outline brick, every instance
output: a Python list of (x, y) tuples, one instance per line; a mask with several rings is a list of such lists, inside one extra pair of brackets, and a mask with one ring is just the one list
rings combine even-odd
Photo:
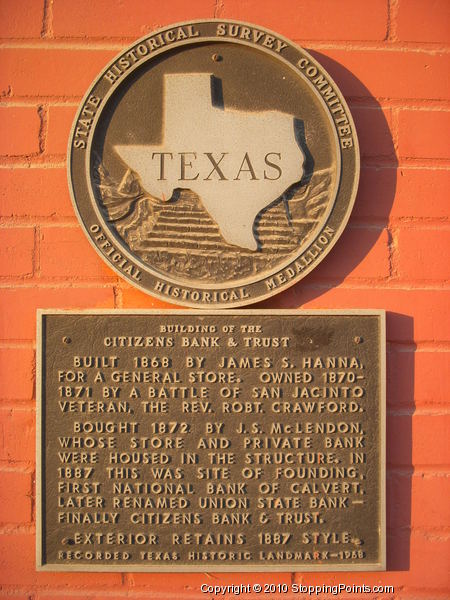
[(39, 142), (40, 120), (37, 108), (33, 107), (3, 107), (0, 107), (0, 154), (7, 156), (18, 156), (34, 154), (39, 152)]
[[(282, 583), (289, 584), (291, 577), (289, 573), (241, 573), (237, 572), (233, 573), (218, 573), (209, 578), (205, 579), (205, 575), (201, 573), (190, 573), (188, 590), (186, 586), (186, 574), (172, 573), (169, 582), (164, 574), (150, 573), (128, 573), (128, 583), (131, 589), (135, 589), (137, 598), (145, 590), (152, 590), (151, 599), (161, 600), (174, 599), (196, 600), (200, 598), (202, 584), (209, 583), (223, 586), (260, 583), (263, 587), (265, 583), (281, 584)], [(233, 594), (221, 594), (220, 598), (228, 600), (237, 596)], [(247, 600), (257, 600), (257, 595), (243, 594)], [(211, 600), (220, 597), (215, 595), (203, 594), (207, 600)], [(292, 596), (283, 594), (283, 598), (294, 600)], [(208, 573), (214, 573), (214, 569), (210, 568)]]
[(389, 465), (409, 467), (413, 464), (417, 469), (419, 465), (445, 466), (449, 463), (448, 451), (448, 440), (450, 421), (450, 414), (442, 414), (438, 415), (416, 415), (412, 416), (400, 415), (388, 415), (387, 426), (387, 460)]
[[(60, 589), (56, 592), (41, 591), (32, 600), (141, 600), (145, 597), (145, 600), (198, 600), (199, 596), (201, 583), (205, 582), (204, 578), (195, 586), (191, 585), (191, 581), (196, 573), (189, 573), (189, 585), (186, 584), (186, 575), (178, 573), (172, 573), (170, 578), (157, 573), (147, 574), (141, 574), (141, 580), (146, 582), (144, 591), (141, 587), (140, 591), (133, 591), (134, 581), (134, 574), (128, 572), (127, 577), (127, 587), (118, 588), (114, 589), (113, 595), (109, 595), (107, 591), (99, 591), (95, 592), (86, 590), (86, 592), (80, 594), (71, 590), (65, 592)], [(299, 600), (296, 598), (282, 595), (287, 600)], [(221, 600), (230, 600), (229, 595), (221, 596)], [(206, 595), (205, 600), (211, 600), (211, 596)], [(253, 596), (247, 596), (249, 600), (255, 600)], [(177, 592), (172, 592), (173, 588)], [(170, 585), (170, 591), (167, 590)]]
[(402, 590), (396, 598), (396, 600), (448, 600), (448, 595), (447, 591), (439, 591), (433, 590), (431, 598), (429, 590), (420, 590), (414, 589), (412, 590)]
[(0, 38), (18, 38), (39, 38), (40, 36), (43, 23), (44, 5), (43, 0), (3, 0), (0, 4)]
[[(347, 227), (331, 252), (310, 275), (309, 282), (323, 279), (330, 280), (381, 279), (389, 276), (389, 260), (388, 237), (386, 230), (373, 229), (354, 227)], [(358, 248), (358, 253), (354, 250)]]
[(367, 288), (353, 286), (349, 287), (333, 287), (325, 289), (309, 286), (307, 277), (296, 285), (270, 300), (258, 303), (258, 308), (266, 307), (271, 308), (295, 307), (310, 308), (339, 308), (346, 309), (350, 306), (354, 308), (379, 308), (387, 311), (387, 339), (391, 341), (408, 342), (436, 341), (441, 342), (450, 340), (450, 323), (448, 318), (448, 308), (450, 301), (450, 293), (446, 290), (396, 289), (371, 287)]
[[(2, 66), (0, 74), (0, 91), (6, 91), (11, 88), (13, 98), (34, 96), (41, 97), (53, 96), (62, 97), (81, 97), (101, 70), (117, 54), (117, 50), (100, 50), (38, 49), (22, 49), (10, 48), (0, 50), (0, 62)], [(41, 75), (45, 72), (45, 77)]]
[(23, 400), (32, 400), (34, 391), (34, 378), (33, 374), (35, 354), (31, 348), (12, 348), (0, 348), (0, 371), (1, 375), (0, 398), (4, 399)]
[[(187, 586), (183, 574), (175, 573), (171, 573), (170, 580), (161, 574), (155, 573), (147, 574), (147, 590), (151, 588), (151, 596), (149, 592), (144, 596), (145, 600), (197, 600), (201, 583), (195, 589), (192, 585)], [(53, 592), (42, 591), (37, 593), (33, 600), (139, 600), (143, 600), (142, 591), (133, 592), (129, 590), (134, 588), (134, 574), (127, 573), (127, 583), (129, 587), (115, 588), (112, 596), (108, 594), (108, 591), (86, 591), (82, 594), (70, 590), (66, 592), (59, 589), (57, 592)], [(174, 589), (178, 589), (173, 596), (171, 592), (166, 591), (169, 585)], [(190, 573), (189, 575), (190, 579), (196, 574)], [(228, 596), (220, 597), (227, 600)], [(205, 600), (210, 600), (207, 595)], [(286, 600), (292, 600), (290, 597)], [(144, 579), (145, 575), (141, 574)]]
[(450, 64), (449, 55), (439, 52), (432, 54), (421, 52), (392, 51), (376, 50), (352, 50), (325, 49), (310, 52), (322, 64), (336, 82), (345, 97), (369, 97), (373, 96), (377, 98), (446, 99), (450, 98), (450, 84), (447, 76)]
[(317, 0), (313, 2), (305, 0), (279, 0), (276, 12), (272, 3), (259, 0), (226, 0), (220, 13), (220, 18), (227, 18), (256, 23), (264, 27), (270, 28), (291, 39), (320, 40), (384, 40), (387, 29), (387, 3), (383, 0), (375, 0), (371, 2), (369, 19), (364, 4), (355, 0), (341, 0), (338, 5), (332, 0)]
[[(121, 600), (119, 599), (129, 600), (134, 597), (127, 592), (126, 593), (125, 588), (122, 592), (115, 590), (114, 596), (105, 594), (100, 591), (96, 592), (91, 592), (87, 591), (81, 594), (74, 593), (72, 590), (66, 592), (59, 590), (55, 593), (44, 592), (40, 592), (35, 596), (35, 600)], [(152, 600), (154, 597), (152, 593)]]
[(55, 308), (59, 309), (70, 308), (101, 308), (114, 306), (114, 298), (113, 289), (108, 287), (93, 287), (47, 288), (28, 287), (3, 290), (0, 300), (0, 339), (34, 340), (36, 333), (36, 308)]
[[(127, 592), (124, 587), (124, 591), (120, 592), (116, 590), (114, 592), (114, 596), (108, 595), (108, 592), (104, 593), (100, 591), (96, 592), (91, 592), (87, 591), (81, 594), (75, 593), (71, 590), (64, 592), (59, 589), (57, 593), (40, 592), (35, 596), (34, 600), (122, 600), (130, 600), (135, 598)], [(151, 600), (160, 598), (152, 593)]]
[(434, 590), (448, 590), (449, 579), (448, 574), (448, 558), (450, 550), (450, 539), (446, 536), (436, 537), (420, 532), (415, 532), (411, 534), (406, 530), (389, 535), (388, 542), (388, 569), (397, 572), (391, 573), (386, 577), (388, 583), (392, 584), (395, 588), (404, 587), (412, 587), (427, 590), (426, 600), (435, 600)]
[(362, 167), (360, 173), (360, 178), (357, 196), (355, 202), (352, 213), (352, 220), (382, 219), (386, 223), (393, 204), (396, 193), (396, 170), (392, 168)]
[(207, 19), (214, 17), (215, 5), (214, 0), (197, 0), (189, 5), (183, 0), (173, 0), (169, 3), (162, 4), (156, 0), (133, 0), (132, 7), (126, 3), (108, 0), (96, 0), (95, 4), (87, 0), (79, 0), (72, 2), (65, 0), (53, 0), (53, 29), (55, 37), (128, 37), (137, 38), (158, 27), (178, 22), (201, 18)]
[(413, 473), (413, 476), (395, 473), (388, 476), (388, 499), (387, 503), (388, 513), (388, 527), (393, 528), (407, 527), (424, 529), (428, 531), (450, 527), (450, 505), (447, 501), (450, 491), (450, 477), (446, 474)]
[(117, 279), (117, 275), (103, 260), (96, 252), (80, 227), (43, 227), (41, 237), (40, 259), (41, 269), (41, 277), (72, 279)]
[(0, 523), (30, 523), (32, 515), (32, 507), (31, 503), (32, 489), (31, 474), (14, 471), (0, 471)]
[(33, 266), (35, 238), (35, 229), (31, 227), (25, 228), (15, 227), (13, 228), (4, 228), (0, 229), (0, 276), (9, 276), (9, 277), (30, 275), (33, 271)]
[[(449, 97), (449, 86), (446, 76), (450, 60), (447, 55), (439, 52), (432, 54), (421, 52), (410, 53), (399, 51), (367, 50), (343, 50), (332, 49), (312, 52), (330, 73), (346, 96), (360, 97), (423, 98), (445, 99)], [(0, 90), (7, 91), (10, 85), (14, 97), (29, 96), (44, 96), (77, 97), (83, 95), (92, 81), (107, 63), (118, 53), (114, 50), (28, 49), (6, 49), (0, 51), (2, 70), (0, 74)], [(42, 72), (48, 73), (47, 77), (41, 77)], [(399, 71), (404, 76), (398, 77)]]
[(388, 157), (395, 158), (395, 152), (392, 140), (392, 113), (391, 109), (351, 107), (351, 111), (354, 119), (360, 147), (361, 158), (372, 157)]
[(175, 305), (148, 294), (136, 288), (131, 287), (126, 283), (122, 290), (122, 296), (123, 308), (167, 308), (172, 309), (179, 308), (183, 308), (183, 307)]
[(50, 106), (48, 120), (48, 129), (45, 147), (45, 152), (52, 155), (57, 154), (66, 155), (70, 133), (74, 118), (77, 110), (77, 106)]
[[(413, 587), (422, 590), (426, 590), (426, 600), (434, 600), (439, 596), (434, 593), (448, 589), (448, 554), (450, 550), (450, 540), (444, 536), (432, 538), (420, 532), (409, 532), (409, 530), (395, 530), (388, 533), (387, 540), (387, 572), (364, 572), (363, 577), (352, 572), (341, 571), (333, 573), (306, 573), (296, 574), (295, 581), (308, 585), (340, 585), (365, 584), (370, 586), (381, 585), (392, 585), (395, 589), (395, 597), (397, 600), (397, 591), (401, 588)], [(362, 596), (358, 595), (354, 597), (361, 600), (365, 597), (371, 598), (371, 595)], [(376, 599), (380, 598), (384, 600), (385, 596), (375, 595)]]
[(405, 110), (400, 110), (399, 117), (399, 157), (427, 158), (450, 158), (450, 150), (448, 142), (448, 134), (450, 131), (450, 111), (431, 110)]
[(395, 472), (387, 472), (386, 477), (386, 525), (388, 530), (402, 529), (411, 527), (411, 483), (412, 475)]
[(388, 355), (387, 363), (388, 401), (392, 406), (413, 406), (420, 407), (430, 405), (448, 405), (449, 399), (447, 394), (446, 383), (450, 378), (450, 353), (437, 351), (436, 352), (426, 351), (407, 352), (391, 351)]
[(440, 414), (435, 416), (417, 416), (413, 421), (413, 437), (412, 456), (414, 465), (426, 464), (439, 465), (449, 465), (449, 457), (448, 452), (449, 448), (450, 414)]
[(358, 192), (352, 214), (352, 220), (382, 219), (385, 223), (389, 218), (393, 223), (398, 219), (448, 219), (448, 190), (450, 186), (450, 171), (442, 169), (428, 168), (409, 168), (404, 165), (397, 169), (371, 166), (366, 166), (361, 169)]
[(364, 166), (361, 170), (358, 192), (352, 214), (352, 220), (382, 219), (384, 221), (402, 219), (442, 219), (448, 217), (448, 190), (450, 186), (450, 170), (423, 167), (419, 168), (409, 168), (402, 165), (399, 169), (380, 167)]
[(392, 207), (391, 218), (409, 217), (428, 218), (434, 218), (439, 219), (448, 217), (448, 191), (450, 188), (450, 171), (444, 170), (420, 168), (421, 169), (410, 169), (401, 167), (397, 173), (397, 184), (395, 201)]
[(422, 227), (411, 229), (402, 228), (397, 233), (397, 270), (399, 278), (413, 281), (436, 280), (444, 281), (450, 278), (450, 262), (448, 258), (450, 251), (450, 229), (426, 228)]
[(400, 0), (398, 5), (397, 24), (397, 38), (403, 41), (422, 42), (432, 42), (436, 43), (443, 42), (450, 43), (450, 6), (447, 0), (430, 0), (425, 3), (421, 0)]
[(0, 461), (7, 461), (8, 463), (25, 462), (30, 462), (34, 461), (35, 455), (35, 412), (30, 410), (8, 409), (0, 409)]
[(29, 169), (23, 168), (17, 169), (5, 168), (0, 170), (0, 215), (8, 217), (25, 216), (36, 217), (43, 216), (47, 217), (54, 216), (69, 216), (74, 217), (74, 210), (71, 203), (68, 186), (66, 168), (35, 168)]
[[(91, 573), (69, 572), (63, 573), (37, 572), (35, 565), (35, 533), (17, 533), (15, 534), (0, 534), (0, 572), (2, 576), (2, 586), (13, 586), (18, 587), (31, 586), (62, 587), (68, 589), (75, 589), (83, 596), (82, 589), (88, 587), (90, 592), (106, 588), (105, 595), (112, 589), (116, 589), (121, 583), (121, 573), (103, 573), (99, 572)], [(61, 598), (60, 590), (55, 589), (55, 600)], [(43, 593), (50, 594), (47, 590)]]

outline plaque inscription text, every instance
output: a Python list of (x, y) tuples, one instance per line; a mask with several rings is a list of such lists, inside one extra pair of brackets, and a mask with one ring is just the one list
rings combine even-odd
[(59, 312), (43, 311), (39, 316), (40, 347), (39, 354), (40, 401), (38, 437), (38, 567), (49, 570), (197, 571), (342, 570), (384, 569), (384, 314), (380, 312), (235, 311), (206, 313), (137, 311)]

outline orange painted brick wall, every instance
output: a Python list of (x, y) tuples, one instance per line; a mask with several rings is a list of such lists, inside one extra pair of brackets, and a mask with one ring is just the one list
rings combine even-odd
[[(0, 0), (0, 320), (0, 598), (41, 600), (172, 599), (211, 597), (200, 593), (199, 584), (278, 583), (330, 584), (339, 583), (395, 586), (395, 593), (363, 595), (381, 600), (429, 600), (449, 598), (450, 497), (448, 388), (450, 344), (449, 240), (450, 226), (448, 219), (450, 106), (449, 66), (450, 2), (444, 0), (165, 0)], [(34, 559), (35, 529), (35, 410), (34, 369), (36, 308), (153, 307), (169, 306), (130, 287), (107, 267), (88, 243), (71, 208), (65, 174), (65, 153), (70, 126), (80, 99), (103, 65), (129, 43), (156, 27), (177, 21), (213, 17), (246, 20), (278, 31), (310, 50), (332, 75), (346, 97), (355, 118), (361, 143), (362, 163), (360, 188), (349, 226), (328, 258), (308, 277), (284, 293), (259, 305), (266, 308), (382, 308), (387, 310), (388, 366), (388, 442), (387, 453), (388, 569), (387, 573), (257, 574), (86, 574), (36, 573)]]

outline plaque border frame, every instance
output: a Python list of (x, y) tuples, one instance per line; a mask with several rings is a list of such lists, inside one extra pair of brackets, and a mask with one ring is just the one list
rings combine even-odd
[[(279, 572), (359, 572), (386, 571), (386, 389), (386, 311), (382, 309), (256, 309), (205, 310), (123, 309), (37, 309), (36, 352), (36, 571), (41, 572), (158, 572), (162, 573), (173, 572), (179, 573), (220, 572), (250, 573)], [(43, 476), (42, 451), (42, 379), (43, 323), (45, 315), (59, 315), (67, 315), (158, 315), (194, 315), (198, 316), (219, 315), (257, 315), (328, 316), (377, 316), (379, 320), (380, 409), (379, 438), (380, 446), (378, 470), (380, 503), (379, 526), (380, 562), (364, 564), (295, 565), (229, 565), (205, 564), (188, 566), (182, 565), (149, 565), (137, 564), (123, 565), (88, 564), (66, 565), (43, 562), (43, 496), (42, 492)]]

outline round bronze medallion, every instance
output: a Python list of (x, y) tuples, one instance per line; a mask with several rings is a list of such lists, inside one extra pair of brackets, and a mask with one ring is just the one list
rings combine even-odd
[(142, 38), (115, 58), (92, 84), (76, 116), (69, 145), (69, 179), (73, 201), (81, 223), (97, 251), (121, 275), (141, 290), (170, 302), (197, 307), (234, 307), (252, 303), (281, 291), (306, 275), (326, 256), (345, 227), (354, 202), (359, 174), (359, 153), (355, 127), (347, 105), (333, 80), (307, 52), (280, 36), (260, 27), (238, 22), (213, 20), (175, 24)]

